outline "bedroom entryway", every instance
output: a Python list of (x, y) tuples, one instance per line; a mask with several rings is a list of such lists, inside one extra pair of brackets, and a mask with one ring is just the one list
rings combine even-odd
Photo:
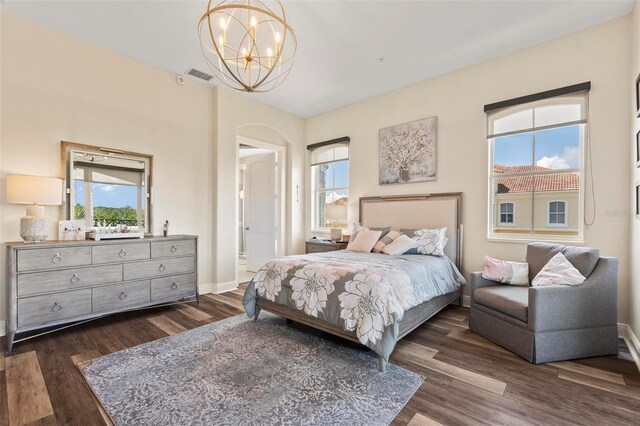
[(280, 243), (280, 230), (282, 226), (281, 216), (282, 208), (282, 190), (284, 177), (282, 164), (284, 157), (284, 147), (245, 137), (238, 136), (238, 228), (238, 255), (237, 282), (241, 283), (249, 281), (260, 267), (269, 260), (278, 256), (278, 250)]

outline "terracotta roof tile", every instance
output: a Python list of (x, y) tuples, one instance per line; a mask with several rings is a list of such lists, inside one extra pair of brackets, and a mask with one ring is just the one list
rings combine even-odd
[[(498, 178), (497, 183), (498, 188), (497, 193), (501, 194), (506, 193), (522, 193), (535, 191), (536, 192), (565, 191), (574, 190), (579, 190), (580, 182), (579, 174), (574, 172), (559, 173), (533, 176), (518, 176)], [(495, 165), (493, 170), (497, 173), (523, 173), (529, 171), (547, 171), (552, 169), (536, 166), (511, 166)], [(535, 189), (533, 188), (535, 180)]]

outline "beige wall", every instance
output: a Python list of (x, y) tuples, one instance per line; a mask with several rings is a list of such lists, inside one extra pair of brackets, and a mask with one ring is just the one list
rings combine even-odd
[[(49, 176), (61, 176), (60, 157), (60, 141), (65, 140), (154, 154), (153, 196), (153, 231), (160, 235), (164, 219), (170, 220), (170, 233), (199, 234), (199, 282), (210, 282), (212, 278), (212, 252), (213, 218), (211, 209), (214, 171), (213, 153), (215, 102), (213, 89), (191, 81), (179, 86), (174, 75), (2, 12), (1, 43), (1, 89), (0, 205), (2, 209), (0, 233), (2, 242), (19, 240), (19, 218), (24, 215), (24, 206), (7, 204), (5, 196), (6, 175), (16, 173)], [(57, 207), (46, 207), (46, 214), (50, 219), (50, 239), (57, 239), (57, 224), (61, 209)], [(0, 297), (0, 321), (4, 319), (4, 297)], [(0, 294), (5, 295), (3, 279)]]
[[(466, 273), (481, 268), (484, 254), (506, 259), (524, 259), (525, 244), (492, 242), (487, 241), (487, 207), (488, 145), (485, 139), (485, 117), (483, 106), (489, 103), (586, 81), (593, 82), (590, 97), (591, 139), (593, 146), (595, 194), (598, 205), (595, 223), (585, 231), (585, 244), (600, 248), (602, 254), (619, 257), (621, 261), (619, 292), (619, 317), (624, 323), (628, 318), (629, 272), (630, 267), (628, 218), (610, 212), (627, 209), (629, 192), (628, 149), (628, 109), (630, 93), (628, 81), (630, 19), (626, 17), (508, 55), (435, 78), (309, 119), (306, 124), (306, 143), (312, 143), (343, 136), (351, 136), (350, 161), (350, 195), (349, 216), (351, 221), (357, 220), (357, 199), (362, 196), (460, 191), (464, 192), (464, 208), (463, 217), (465, 228), (464, 267)], [(438, 180), (434, 182), (384, 186), (378, 185), (378, 129), (430, 116), (438, 116)], [(592, 208), (587, 208), (587, 217), (591, 216)]]
[[(630, 180), (631, 184), (630, 193), (632, 194), (630, 203), (631, 231), (632, 236), (630, 256), (633, 260), (631, 268), (632, 280), (629, 297), (630, 307), (629, 323), (636, 337), (640, 338), (640, 218), (635, 218), (635, 185), (640, 184), (640, 169), (636, 167), (636, 134), (640, 129), (640, 118), (636, 118), (635, 94), (630, 101), (631, 109), (631, 137), (626, 139), (630, 142), (630, 166), (632, 171)], [(635, 5), (631, 18), (631, 47), (630, 45), (631, 59), (630, 73), (626, 81), (630, 92), (634, 92), (635, 88), (635, 81), (640, 73), (640, 1), (636, 1)]]

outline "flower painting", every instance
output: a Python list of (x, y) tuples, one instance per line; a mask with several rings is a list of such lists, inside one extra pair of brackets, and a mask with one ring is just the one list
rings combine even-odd
[(379, 184), (388, 184), (432, 181), (437, 179), (436, 169), (437, 163), (436, 149), (437, 145), (437, 116), (382, 129), (379, 132)]

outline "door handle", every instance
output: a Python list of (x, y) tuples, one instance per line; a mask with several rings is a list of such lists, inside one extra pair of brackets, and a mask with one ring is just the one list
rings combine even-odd
[(249, 227), (245, 227), (245, 230), (250, 230), (250, 228)]

